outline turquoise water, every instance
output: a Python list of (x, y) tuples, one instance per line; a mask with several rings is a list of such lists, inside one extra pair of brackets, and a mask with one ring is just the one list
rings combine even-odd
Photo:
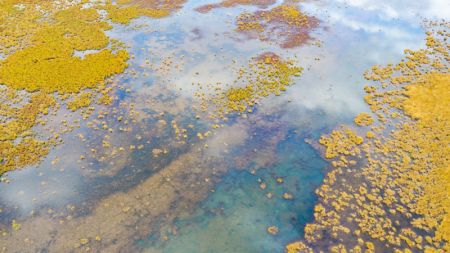
[[(287, 243), (303, 235), (302, 229), (306, 222), (311, 221), (312, 211), (315, 200), (314, 190), (319, 186), (323, 177), (322, 171), (326, 163), (320, 156), (318, 152), (305, 142), (302, 137), (292, 132), (287, 134), (286, 138), (277, 145), (276, 151), (278, 162), (273, 166), (256, 170), (234, 170), (223, 176), (217, 185), (214, 192), (209, 195), (207, 199), (201, 202), (193, 214), (176, 220), (173, 225), (179, 228), (175, 237), (168, 232), (169, 240), (163, 243), (156, 241), (152, 238), (147, 242), (141, 242), (142, 245), (149, 244), (148, 252), (181, 252), (185, 253), (230, 252), (281, 252)], [(270, 226), (276, 226), (280, 231), (275, 235), (269, 234), (266, 230)], [(283, 199), (283, 193), (291, 193), (294, 199)], [(266, 184), (266, 189), (261, 189), (260, 183)], [(271, 198), (267, 198), (267, 194), (272, 194)], [(276, 182), (280, 177), (283, 182)]]

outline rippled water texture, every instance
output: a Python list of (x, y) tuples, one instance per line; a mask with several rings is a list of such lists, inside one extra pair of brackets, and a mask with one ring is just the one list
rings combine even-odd
[[(106, 35), (124, 42), (131, 56), (127, 71), (112, 78), (117, 86), (112, 90), (117, 99), (109, 106), (97, 106), (93, 117), (107, 125), (111, 132), (92, 129), (79, 113), (58, 112), (48, 123), (57, 125), (63, 119), (80, 126), (63, 136), (64, 143), (53, 148), (40, 164), (4, 174), (5, 182), (0, 183), (0, 222), (5, 230), (10, 229), (13, 219), (22, 225), (20, 230), (0, 238), (0, 247), (7, 246), (7, 252), (80, 252), (88, 247), (95, 252), (181, 252), (185, 253), (216, 252), (283, 252), (285, 244), (302, 237), (304, 225), (313, 219), (313, 209), (316, 199), (314, 191), (321, 183), (327, 162), (322, 157), (316, 143), (321, 134), (341, 124), (349, 123), (358, 112), (368, 110), (363, 100), (364, 71), (374, 65), (398, 61), (406, 48), (413, 49), (423, 47), (424, 31), (421, 25), (424, 18), (444, 18), (450, 16), (446, 1), (305, 1), (294, 4), (320, 21), (310, 35), (311, 39), (299, 47), (283, 49), (278, 44), (252, 38), (235, 31), (235, 18), (244, 11), (256, 11), (265, 6), (238, 5), (227, 8), (216, 8), (202, 14), (194, 9), (212, 1), (189, 1), (171, 16), (159, 20), (141, 16), (127, 25), (116, 24)], [(250, 114), (241, 115), (231, 114), (223, 126), (206, 138), (198, 138), (197, 132), (207, 132), (217, 120), (204, 117), (197, 119), (199, 100), (195, 95), (201, 85), (208, 93), (208, 84), (222, 87), (236, 79), (239, 68), (246, 66), (251, 58), (265, 52), (273, 52), (305, 69), (283, 95), (262, 98)], [(110, 144), (126, 148), (112, 158), (104, 147), (105, 135)], [(105, 151), (105, 162), (89, 159), (93, 148), (101, 156)], [(178, 137), (176, 127), (187, 129), (184, 144)], [(127, 126), (118, 116), (127, 117), (133, 115)], [(277, 233), (268, 233), (269, 227), (276, 227)]]

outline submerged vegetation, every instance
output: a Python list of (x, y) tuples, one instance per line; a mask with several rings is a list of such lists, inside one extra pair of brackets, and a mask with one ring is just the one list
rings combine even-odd
[[(450, 99), (450, 66), (449, 23), (441, 23), (432, 25), (426, 39), (427, 48), (415, 51), (405, 50), (406, 58), (395, 65), (375, 66), (364, 76), (375, 83), (365, 88), (367, 93), (365, 100), (380, 123), (373, 126), (367, 131), (365, 140), (347, 127), (333, 131), (330, 135), (321, 137), (320, 143), (325, 146), (325, 156), (332, 161), (333, 166), (317, 193), (319, 201), (314, 210), (314, 222), (306, 225), (304, 240), (290, 244), (286, 248), (288, 253), (302, 252), (450, 252), (450, 148)], [(369, 126), (373, 121), (369, 114), (364, 113), (355, 117), (355, 123), (360, 126)], [(364, 133), (365, 129), (360, 128), (354, 131)]]

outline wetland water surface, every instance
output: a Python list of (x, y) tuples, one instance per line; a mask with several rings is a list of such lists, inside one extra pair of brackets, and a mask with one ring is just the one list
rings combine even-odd
[[(169, 16), (159, 19), (143, 16), (131, 20), (128, 24), (112, 23), (112, 29), (105, 31), (106, 35), (121, 42), (130, 54), (126, 71), (108, 78), (113, 102), (108, 105), (100, 104), (72, 112), (64, 107), (45, 116), (48, 124), (34, 127), (35, 131), (46, 133), (58, 128), (61, 133), (61, 143), (52, 147), (42, 161), (4, 174), (0, 186), (0, 252), (193, 252), (283, 252), (288, 243), (302, 238), (305, 224), (312, 221), (317, 198), (315, 191), (322, 183), (328, 165), (317, 142), (321, 135), (341, 124), (350, 124), (357, 112), (369, 110), (363, 99), (365, 81), (362, 74), (373, 65), (400, 61), (404, 48), (416, 49), (424, 46), (425, 33), (422, 24), (424, 18), (447, 18), (449, 7), (438, 1), (336, 1), (285, 1), (318, 20), (316, 26), (308, 31), (308, 39), (294, 47), (285, 47), (269, 35), (264, 38), (236, 31), (236, 18), (243, 13), (265, 11), (287, 3), (269, 0), (267, 5), (236, 5), (211, 9), (205, 13), (195, 10), (214, 1), (188, 1)], [(247, 66), (256, 56), (269, 51), (303, 69), (301, 75), (290, 78), (293, 84), (280, 94), (273, 92), (267, 96), (252, 92), (255, 105), (240, 111), (217, 112), (219, 98), (210, 95), (233, 87), (244, 74), (259, 71)], [(87, 58), (92, 52), (88, 50), (80, 54)]]

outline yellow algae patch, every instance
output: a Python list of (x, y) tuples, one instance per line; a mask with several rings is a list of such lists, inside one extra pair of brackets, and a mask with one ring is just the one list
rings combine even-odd
[(24, 89), (30, 92), (41, 90), (47, 92), (71, 93), (79, 91), (86, 88), (92, 88), (109, 76), (122, 72), (127, 66), (125, 62), (128, 58), (128, 53), (121, 51), (114, 55), (108, 48), (97, 53), (89, 54), (83, 59), (72, 56), (72, 52), (56, 44), (52, 46), (47, 44), (31, 47), (15, 53), (2, 62), (0, 66), (0, 82), (16, 89)]
[(405, 94), (408, 97), (403, 104), (403, 107), (406, 114), (414, 118), (424, 121), (429, 121), (434, 118), (437, 118), (448, 121), (450, 120), (450, 73), (435, 73), (425, 75), (418, 80), (418, 83), (407, 86)]
[(302, 45), (310, 39), (309, 32), (318, 26), (318, 21), (317, 19), (302, 12), (297, 6), (285, 5), (281, 5), (266, 11), (258, 11), (254, 13), (245, 12), (238, 16), (236, 21), (237, 25), (237, 31), (245, 34), (252, 38), (258, 38), (262, 41), (274, 42), (284, 48), (292, 48)]
[(40, 114), (47, 114), (50, 106), (54, 106), (56, 102), (53, 96), (46, 94), (48, 93), (40, 92), (31, 96), (29, 102), (21, 108), (17, 108), (9, 106), (10, 109), (8, 113), (3, 115), (7, 120), (0, 125), (0, 141), (10, 141), (15, 139), (28, 130), (35, 124), (37, 119)]
[[(181, 8), (186, 1), (187, 0), (120, 0), (116, 2), (120, 6), (125, 6), (125, 8), (132, 7), (130, 14), (134, 12), (132, 9), (137, 8), (138, 16), (148, 16), (153, 18), (157, 18), (164, 17), (169, 15), (173, 12)], [(131, 15), (127, 14), (125, 15)]]
[(272, 95), (281, 95), (293, 81), (293, 77), (301, 75), (302, 68), (294, 66), (292, 62), (282, 60), (276, 55), (272, 53), (265, 53), (251, 60), (248, 67), (240, 69), (238, 78), (232, 86), (225, 89), (215, 88), (213, 94), (207, 94), (199, 91), (195, 95), (201, 99), (201, 108), (203, 112), (209, 113), (209, 117), (214, 119), (223, 118), (232, 113), (237, 113), (252, 112), (251, 109), (259, 99)]
[(72, 110), (70, 111), (75, 111), (81, 108), (89, 106), (91, 103), (91, 101), (92, 93), (85, 92), (80, 94), (71, 101), (70, 100), (67, 104), (68, 109)]
[(20, 224), (15, 221), (17, 220), (13, 220), (12, 222), (12, 226), (11, 224), (12, 229), (18, 231), (16, 230), (20, 230), (21, 226)]
[[(37, 10), (32, 1), (25, 2), (25, 8), (18, 8), (17, 5), (22, 2), (18, 0), (3, 0), (0, 5), (0, 55), (6, 56), (16, 50), (21, 49), (27, 46), (30, 38), (39, 28), (40, 25), (38, 21), (43, 20), (43, 14)], [(48, 1), (41, 1), (40, 6), (44, 6), (44, 10), (48, 5)], [(33, 1), (37, 4), (39, 1)]]
[[(114, 4), (110, 1), (92, 3), (91, 7), (84, 6), (85, 1), (65, 1), (61, 2), (29, 0), (25, 1), (15, 0), (3, 0), (0, 5), (0, 83), (7, 88), (0, 90), (2, 103), (0, 107), (0, 144), (1, 150), (0, 175), (5, 172), (36, 163), (48, 153), (52, 140), (43, 141), (33, 128), (37, 124), (43, 124), (42, 115), (47, 114), (50, 108), (58, 109), (57, 102), (67, 103), (67, 107), (73, 111), (90, 105), (99, 91), (103, 95), (98, 102), (111, 105), (112, 100), (107, 93), (110, 89), (105, 86), (105, 79), (115, 74), (122, 73), (127, 66), (128, 52), (107, 37), (105, 31), (112, 28), (109, 22), (127, 23), (133, 18), (143, 15), (154, 17), (161, 17), (167, 15), (169, 9), (152, 9), (140, 8), (131, 2)], [(107, 16), (100, 15), (98, 10), (107, 10)], [(89, 93), (76, 94), (86, 89), (90, 89)], [(17, 98), (20, 89), (22, 100)], [(94, 51), (83, 55), (86, 50)], [(83, 57), (75, 56), (78, 51)]]
[(289, 253), (295, 253), (300, 252), (311, 253), (313, 252), (312, 249), (308, 248), (306, 245), (301, 242), (293, 242), (295, 243), (291, 243), (286, 246), (286, 252)]
[(362, 126), (368, 126), (373, 124), (373, 119), (371, 115), (367, 113), (359, 113), (354, 119), (354, 121), (357, 125)]
[[(345, 145), (351, 147), (355, 144), (338, 138), (322, 137), (321, 142), (326, 148), (326, 158), (334, 158), (333, 163), (335, 168), (330, 170), (322, 186), (316, 192), (320, 198), (314, 210), (315, 222), (306, 225), (304, 240), (287, 245), (286, 252), (310, 252), (314, 251), (333, 252), (450, 252), (450, 125), (449, 98), (450, 84), (448, 71), (450, 66), (448, 23), (435, 24), (431, 26), (426, 42), (427, 48), (416, 51), (405, 50), (405, 59), (396, 64), (374, 67), (365, 74), (366, 79), (376, 82), (374, 86), (367, 86), (365, 99), (380, 121), (380, 125), (372, 127), (365, 135), (369, 138), (358, 146), (366, 162), (360, 167), (355, 164), (340, 162), (358, 158), (353, 154), (337, 156), (336, 152), (327, 153), (329, 147)], [(388, 135), (385, 130), (389, 129)]]
[(268, 6), (273, 4), (277, 1), (273, 0), (225, 0), (219, 3), (203, 5), (195, 9), (197, 11), (201, 13), (206, 13), (214, 9), (219, 8), (228, 8), (233, 7), (239, 5), (249, 5), (256, 6), (262, 8), (268, 7)]
[(228, 101), (227, 106), (230, 110), (242, 112), (246, 110), (247, 106), (247, 104), (251, 103), (251, 100), (254, 96), (254, 91), (252, 86), (246, 86), (248, 87), (229, 88), (231, 89), (227, 90), (225, 95)]
[(348, 128), (342, 126), (342, 129), (333, 131), (329, 136), (322, 136), (318, 142), (326, 147), (325, 157), (329, 159), (337, 157), (339, 155), (356, 155), (360, 153), (359, 145), (363, 143), (363, 138), (357, 135), (355, 132)]
[(143, 8), (156, 9), (160, 9), (169, 10), (171, 11), (176, 10), (182, 7), (182, 5), (187, 1), (185, 0), (119, 0), (118, 3), (121, 4), (131, 4), (139, 6)]
[(170, 13), (168, 10), (160, 9), (146, 9), (135, 5), (129, 6), (124, 7), (116, 5), (108, 5), (103, 8), (107, 11), (108, 18), (113, 22), (123, 24), (128, 24), (131, 20), (141, 16), (146, 16), (154, 18), (159, 18), (164, 17), (170, 15)]
[(41, 90), (47, 92), (57, 92), (61, 93), (72, 92), (77, 92), (85, 88), (92, 88), (109, 76), (123, 71), (126, 67), (126, 62), (129, 54), (125, 51), (119, 51), (115, 54), (107, 48), (96, 53), (89, 54), (83, 59), (73, 55), (75, 50), (99, 49), (108, 45), (108, 39), (104, 34), (104, 29), (109, 29), (109, 24), (96, 21), (99, 17), (96, 11), (91, 9), (79, 9), (79, 7), (73, 7), (57, 13), (53, 17), (55, 23), (43, 23), (41, 30), (35, 33), (30, 39), (33, 45), (13, 53), (0, 63), (0, 83), (16, 89), (24, 89), (30, 92)]
[(4, 104), (2, 109), (8, 109), (6, 110), (2, 110), (3, 114), (2, 116), (8, 119), (0, 124), (0, 175), (8, 171), (16, 169), (16, 168), (37, 163), (41, 157), (47, 154), (49, 149), (49, 143), (42, 141), (36, 139), (30, 130), (36, 123), (39, 115), (47, 114), (50, 108), (56, 104), (54, 97), (43, 92), (39, 92), (31, 96), (27, 104), (20, 108), (13, 107), (13, 106)]
[(11, 141), (0, 141), (0, 152), (1, 156), (0, 161), (0, 175), (6, 172), (29, 165), (33, 165), (40, 161), (42, 157), (48, 154), (49, 150), (49, 146), (46, 142), (37, 140), (33, 138), (26, 138), (18, 143), (14, 143)]

